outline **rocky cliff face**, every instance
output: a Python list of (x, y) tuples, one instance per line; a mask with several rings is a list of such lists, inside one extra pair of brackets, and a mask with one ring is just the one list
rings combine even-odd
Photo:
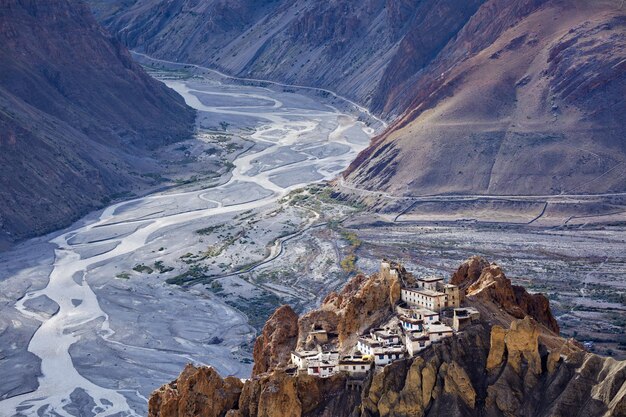
[[(337, 374), (329, 378), (319, 378), (307, 375), (293, 376), (286, 373), (280, 364), (254, 376), (243, 383), (243, 387), (216, 378), (214, 371), (189, 366), (177, 380), (155, 391), (150, 401), (150, 417), (217, 416), (241, 417), (316, 416), (350, 417), (467, 416), (560, 416), (577, 415), (610, 417), (626, 415), (626, 363), (584, 352), (577, 344), (560, 338), (529, 316), (519, 319), (507, 313), (498, 299), (488, 299), (489, 292), (468, 295), (466, 302), (483, 308), (483, 319), (454, 336), (432, 346), (414, 358), (397, 361), (373, 373), (365, 380), (361, 389), (350, 388), (345, 374)], [(342, 306), (339, 311), (349, 312), (347, 305), (374, 306), (362, 300), (369, 299), (381, 308), (380, 317), (385, 316), (393, 286), (385, 283), (378, 274), (368, 278), (358, 277), (351, 281), (341, 293), (329, 296), (322, 308), (299, 318), (299, 329), (307, 331), (320, 311), (330, 311), (330, 305)], [(469, 286), (476, 284), (493, 266), (477, 258), (467, 262), (459, 270), (462, 275), (478, 276)], [(366, 307), (354, 310), (352, 329), (379, 324), (366, 313), (373, 311)], [(201, 397), (205, 400), (217, 398), (212, 409), (197, 405), (197, 390), (206, 390)], [(207, 381), (189, 388), (190, 375)], [(264, 340), (276, 331), (269, 330), (260, 337)], [(288, 314), (286, 327), (291, 329), (293, 320)], [(329, 321), (325, 315), (321, 315), (320, 326)], [(287, 345), (293, 346), (292, 338), (285, 338)], [(267, 324), (272, 329), (277, 329), (277, 322)], [(232, 402), (232, 395), (238, 396), (238, 401)], [(372, 291), (383, 295), (363, 294)], [(361, 301), (349, 302), (355, 296)], [(285, 311), (273, 318), (285, 316)], [(255, 355), (256, 361), (263, 355)]]
[(258, 375), (276, 367), (286, 366), (290, 359), (290, 353), (296, 348), (298, 333), (298, 316), (288, 305), (283, 305), (275, 311), (267, 321), (260, 336), (256, 339), (253, 351), (254, 365), (252, 375)]
[(104, 31), (93, 18), (88, 8), (81, 1), (53, 0), (0, 0), (0, 148), (0, 240), (16, 240), (64, 226), (82, 214), (100, 206), (113, 194), (146, 186), (140, 174), (160, 171), (157, 162), (145, 157), (148, 150), (189, 137), (193, 128), (194, 114), (178, 95), (150, 77), (137, 65), (133, 63), (126, 48)]
[(377, 273), (368, 278), (363, 275), (358, 275), (354, 278), (338, 293), (333, 292), (326, 297), (319, 309), (307, 313), (300, 318), (298, 325), (299, 329), (298, 348), (312, 348), (312, 341), (307, 339), (309, 332), (316, 329), (322, 329), (329, 333), (337, 335), (339, 351), (355, 344), (357, 336), (369, 328), (384, 321), (393, 311), (393, 307), (400, 297), (400, 283), (398, 278), (387, 277)]
[(472, 299), (494, 301), (511, 315), (517, 318), (523, 318), (528, 315), (544, 325), (554, 333), (559, 334), (559, 326), (551, 312), (548, 299), (542, 294), (530, 294), (521, 286), (512, 285), (499, 266), (490, 263), (482, 257), (472, 257), (462, 264), (452, 277), (451, 282), (465, 290), (465, 295)]

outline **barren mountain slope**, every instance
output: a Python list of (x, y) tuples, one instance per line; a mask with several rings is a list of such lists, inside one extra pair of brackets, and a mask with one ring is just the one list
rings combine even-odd
[[(204, 0), (139, 0), (133, 4), (120, 0), (112, 2), (89, 0), (98, 18), (129, 47), (156, 57), (208, 65), (239, 76), (278, 80), (282, 82), (329, 88), (378, 110), (385, 109), (389, 87), (407, 79), (429, 64), (472, 16), (485, 0), (426, 0), (418, 2), (403, 0), (339, 0), (327, 2), (274, 0)], [(388, 108), (389, 113), (399, 113), (400, 107)]]
[[(501, 16), (509, 16), (512, 6), (499, 1), (491, 1), (484, 5), (442, 54), (442, 61), (414, 80), (412, 89), (417, 93), (406, 114), (357, 158), (346, 173), (346, 180), (362, 187), (407, 195), (444, 193), (536, 194), (623, 192), (626, 188), (626, 28), (626, 9), (619, 9), (619, 2), (594, 2), (550, 1), (537, 7), (531, 4), (532, 12), (497, 36), (493, 42), (487, 34), (500, 32)], [(446, 63), (445, 56), (464, 49), (468, 54), (454, 62)], [(517, 7), (525, 2), (515, 2)]]
[(88, 8), (81, 2), (62, 0), (0, 0), (0, 159), (0, 240), (11, 241), (59, 228), (86, 212), (102, 205), (112, 194), (142, 185), (141, 173), (159, 171), (155, 161), (141, 157), (150, 149), (188, 137), (193, 127), (194, 114), (178, 95), (150, 77), (137, 65), (133, 63), (127, 50), (104, 31), (93, 18)]
[(233, 74), (329, 88), (355, 99), (388, 118), (400, 115), (395, 124), (358, 157), (347, 172), (346, 179), (357, 186), (400, 194), (461, 193), (519, 194), (576, 193), (623, 191), (626, 186), (626, 149), (624, 141), (626, 81), (625, 10), (620, 0), (585, 1), (579, 0), (559, 0), (385, 1), (381, 0), (314, 2), (309, 1), (139, 0), (132, 4), (121, 0), (112, 3), (90, 0), (100, 19), (129, 46), (161, 58), (206, 64)]

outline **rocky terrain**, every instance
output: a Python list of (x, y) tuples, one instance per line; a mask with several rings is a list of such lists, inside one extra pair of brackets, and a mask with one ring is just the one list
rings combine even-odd
[(353, 0), (326, 2), (271, 0), (262, 1), (242, 0), (231, 1), (213, 0), (199, 2), (191, 0), (167, 1), (162, 0), (116, 1), (89, 0), (99, 20), (132, 49), (160, 58), (207, 65), (237, 76), (270, 79), (291, 84), (300, 84), (327, 88), (356, 100), (377, 110), (383, 110), (388, 100), (389, 88), (426, 67), (469, 20), (483, 1), (452, 1), (430, 0), (419, 2), (408, 1), (370, 0), (364, 2)]
[(139, 0), (135, 2), (90, 0), (98, 18), (130, 48), (165, 59), (204, 64), (234, 75), (328, 88), (361, 103), (395, 123), (366, 149), (346, 172), (346, 182), (355, 187), (401, 195), (424, 195), (448, 193), (525, 195), (532, 194), (581, 194), (624, 191), (626, 184), (626, 150), (622, 138), (626, 112), (625, 43), (626, 12), (620, 0), (585, 1), (577, 0), (527, 0), (512, 2), (500, 0), (452, 1), (427, 0), (418, 2), (371, 0), (364, 3), (350, 0), (318, 3), (306, 1), (190, 1)]
[[(464, 416), (559, 416), (574, 415), (597, 416), (626, 416), (626, 363), (585, 352), (576, 342), (561, 338), (552, 329), (555, 323), (545, 298), (513, 287), (496, 265), (479, 258), (470, 258), (451, 277), (466, 289), (465, 302), (481, 311), (481, 320), (454, 336), (432, 346), (414, 358), (397, 361), (370, 374), (360, 389), (348, 388), (345, 374), (337, 374), (329, 378), (319, 378), (308, 375), (293, 376), (284, 372), (289, 352), (298, 344), (307, 343), (302, 337), (315, 325), (349, 336), (351, 332), (377, 325), (389, 314), (399, 286), (398, 279), (383, 279), (376, 274), (369, 277), (357, 276), (340, 292), (329, 296), (320, 308), (304, 315), (297, 320), (298, 338), (294, 334), (296, 319), (289, 307), (281, 307), (269, 320), (255, 347), (255, 360), (264, 363), (251, 378), (243, 382), (229, 377), (224, 379), (211, 368), (188, 365), (179, 378), (155, 391), (150, 399), (150, 416), (227, 416), (231, 417), (256, 416), (431, 416), (441, 415)], [(525, 301), (516, 305), (515, 299)]]
[(9, 242), (58, 229), (113, 198), (146, 188), (152, 181), (144, 175), (161, 172), (161, 167), (150, 151), (162, 146), (190, 137), (193, 129), (194, 113), (177, 94), (149, 76), (132, 60), (126, 48), (100, 27), (82, 1), (52, 0), (35, 1), (2, 0), (0, 4), (0, 178), (0, 242)]
[[(416, 92), (404, 114), (366, 150), (355, 160), (345, 175), (346, 182), (361, 188), (386, 191), (393, 195), (468, 194), (506, 195), (595, 194), (624, 191), (626, 187), (625, 145), (623, 137), (626, 109), (626, 11), (616, 2), (536, 1), (508, 2), (490, 1), (485, 3), (440, 55), (441, 59), (424, 72), (413, 76), (411, 90)], [(395, 101), (402, 102), (392, 87), (387, 107), (393, 109)], [(400, 84), (396, 91), (405, 92), (409, 84)]]

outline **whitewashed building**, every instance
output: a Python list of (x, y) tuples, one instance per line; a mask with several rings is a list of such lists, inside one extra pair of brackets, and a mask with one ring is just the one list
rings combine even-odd
[(408, 355), (413, 356), (427, 347), (431, 345), (431, 341), (429, 336), (427, 332), (423, 332), (407, 332), (405, 338), (405, 344)]
[(308, 360), (315, 357), (319, 354), (319, 351), (291, 351), (291, 362), (299, 369), (306, 369), (308, 365)]
[(369, 371), (372, 367), (373, 362), (371, 358), (364, 356), (353, 355), (344, 357), (339, 361), (338, 366), (340, 372), (346, 372), (353, 376), (361, 376)]
[(430, 339), (431, 343), (437, 342), (444, 338), (452, 336), (454, 332), (452, 328), (444, 324), (440, 323), (436, 323), (428, 326), (427, 331), (428, 335)]

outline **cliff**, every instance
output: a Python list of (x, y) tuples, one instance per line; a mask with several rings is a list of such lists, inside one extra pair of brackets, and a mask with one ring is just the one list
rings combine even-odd
[(521, 286), (512, 285), (510, 280), (505, 275), (501, 268), (495, 264), (491, 264), (483, 258), (473, 257), (463, 263), (453, 275), (450, 283), (460, 286), (465, 291), (465, 295), (471, 299), (494, 301), (513, 317), (520, 318), (530, 316), (556, 334), (559, 334), (559, 326), (551, 312), (548, 299), (542, 294), (530, 294)]
[(190, 137), (193, 130), (194, 113), (177, 94), (149, 76), (132, 60), (126, 48), (99, 26), (83, 2), (63, 0), (0, 0), (0, 149), (0, 241), (14, 241), (62, 227), (89, 211), (102, 206), (113, 194), (139, 190), (148, 184), (141, 174), (160, 171), (157, 161), (149, 158), (149, 152), (157, 147)]
[[(487, 298), (488, 292), (468, 295), (466, 301), (485, 308), (481, 319), (455, 335), (431, 346), (413, 358), (398, 360), (370, 374), (360, 386), (351, 384), (347, 374), (339, 373), (327, 378), (320, 378), (309, 375), (290, 375), (281, 363), (245, 381), (242, 388), (230, 384), (230, 389), (224, 389), (227, 380), (216, 379), (214, 371), (189, 366), (177, 380), (155, 391), (150, 401), (150, 417), (217, 416), (241, 417), (316, 416), (353, 417), (464, 416), (558, 416), (577, 415), (610, 417), (626, 415), (626, 363), (584, 352), (576, 343), (561, 338), (529, 316), (519, 319), (506, 312), (499, 300)], [(316, 313), (321, 318), (320, 325), (331, 322), (321, 311), (330, 311), (330, 305), (339, 306), (336, 312), (339, 320), (354, 323), (349, 328), (356, 329), (380, 324), (379, 320), (371, 318), (373, 304), (380, 306), (377, 317), (387, 316), (389, 296), (394, 294), (393, 283), (376, 274), (368, 278), (360, 276), (352, 280), (341, 293), (329, 296), (320, 309), (307, 314), (299, 319), (299, 329), (307, 331), (315, 322)], [(219, 398), (216, 407), (198, 414), (188, 399), (195, 397), (186, 386), (190, 375), (210, 375), (203, 398)], [(493, 267), (483, 260), (470, 260), (459, 269), (464, 274), (483, 276)], [(255, 361), (266, 359), (255, 349)], [(230, 400), (232, 395), (239, 396), (235, 404)], [(276, 322), (269, 324), (274, 330), (278, 327)], [(293, 346), (293, 339), (287, 338), (289, 346)]]

